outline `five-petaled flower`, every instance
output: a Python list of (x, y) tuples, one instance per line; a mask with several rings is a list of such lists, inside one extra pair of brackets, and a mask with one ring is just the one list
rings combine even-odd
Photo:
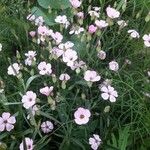
[(54, 126), (52, 122), (50, 121), (46, 121), (41, 124), (41, 128), (44, 133), (48, 133), (52, 131), (54, 128)]
[(84, 78), (86, 81), (95, 82), (99, 81), (101, 78), (97, 73), (98, 72), (87, 70), (84, 75)]
[(89, 144), (90, 144), (92, 149), (95, 150), (97, 150), (100, 145), (102, 142), (99, 136), (100, 135), (94, 134), (93, 133), (93, 137), (90, 137), (89, 140)]
[(87, 124), (89, 121), (90, 115), (91, 117), (91, 112), (87, 109), (80, 107), (75, 111), (74, 115), (75, 119), (74, 120), (76, 124), (80, 125)]
[(108, 85), (109, 86), (102, 86), (101, 89), (101, 93), (102, 91), (101, 97), (105, 100), (109, 100), (111, 102), (115, 102), (116, 101), (116, 97), (118, 97), (118, 93), (117, 92), (112, 86)]
[(13, 129), (14, 129), (14, 125), (16, 122), (16, 118), (14, 116), (10, 116), (12, 115), (8, 112), (3, 112), (2, 115), (2, 117), (0, 117), (0, 132), (5, 131), (3, 130), (10, 131)]
[(25, 95), (22, 96), (22, 100), (23, 106), (24, 108), (28, 109), (33, 106), (36, 102), (36, 97), (37, 97), (35, 93), (31, 91), (27, 91)]

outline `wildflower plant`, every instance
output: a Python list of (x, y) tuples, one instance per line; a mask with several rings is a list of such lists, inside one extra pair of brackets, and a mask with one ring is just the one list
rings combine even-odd
[[(144, 145), (149, 138), (149, 133), (150, 125), (146, 122), (150, 122), (149, 117), (144, 114), (150, 114), (149, 109), (149, 102), (145, 98), (149, 91), (149, 72), (148, 65), (144, 65), (142, 72), (138, 71), (132, 72), (135, 68), (131, 66), (137, 61), (131, 57), (133, 56), (137, 57), (142, 52), (139, 50), (143, 49), (142, 54), (145, 58), (145, 53), (149, 56), (150, 38), (150, 31), (142, 30), (138, 26), (131, 23), (132, 18), (135, 18), (135, 22), (139, 20), (138, 13), (133, 12), (133, 17), (128, 14), (133, 3), (125, 0), (117, 1), (113, 2), (73, 0), (58, 0), (54, 1), (48, 0), (38, 0), (37, 3), (30, 4), (31, 9), (29, 9), (25, 19), (29, 27), (26, 31), (27, 39), (25, 48), (20, 45), (21, 49), (16, 50), (16, 54), (12, 57), (5, 57), (6, 64), (4, 69), (5, 73), (0, 80), (1, 115), (0, 120), (0, 140), (5, 144), (8, 149), (32, 150), (49, 149), (66, 149), (70, 150), (79, 149), (91, 149), (95, 150), (100, 149), (119, 149), (123, 150), (127, 149), (148, 148), (149, 145), (140, 146), (143, 141)], [(0, 42), (0, 56), (5, 50), (5, 46)], [(132, 51), (130, 56), (126, 54), (136, 48), (136, 54)], [(141, 80), (145, 70), (146, 77)], [(136, 88), (142, 83), (139, 89)], [(142, 19), (141, 23), (146, 22)], [(140, 111), (144, 112), (141, 115)], [(146, 15), (146, 21), (148, 20)]]

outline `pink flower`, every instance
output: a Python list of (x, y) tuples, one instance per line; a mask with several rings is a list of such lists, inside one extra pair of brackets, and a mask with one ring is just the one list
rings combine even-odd
[(42, 62), (38, 65), (39, 73), (39, 74), (44, 75), (50, 75), (52, 72), (51, 66), (52, 67), (50, 63), (47, 63), (43, 61), (44, 62)]
[(88, 29), (88, 32), (91, 33), (91, 34), (96, 32), (97, 28), (96, 26), (92, 25), (90, 25)]
[(113, 71), (118, 71), (119, 67), (119, 64), (115, 61), (111, 61), (109, 64), (109, 69)]
[(69, 0), (71, 4), (74, 8), (77, 8), (81, 6), (81, 2), (78, 0)]
[(67, 81), (70, 80), (70, 76), (69, 75), (65, 73), (66, 74), (61, 74), (59, 78), (59, 80), (63, 81)]
[(104, 86), (101, 88), (101, 92), (103, 92), (101, 95), (101, 96), (104, 100), (108, 100), (109, 98), (110, 102), (115, 102), (116, 101), (116, 97), (118, 97), (118, 95), (117, 91), (115, 91), (113, 87), (109, 85), (108, 86)]
[(39, 26), (38, 29), (38, 34), (42, 36), (43, 36), (47, 35), (48, 31), (49, 31), (47, 27), (45, 26)]
[(110, 6), (106, 8), (106, 11), (109, 18), (114, 19), (119, 17), (120, 16), (120, 12), (113, 8), (111, 8)]
[(45, 121), (47, 122), (43, 122), (41, 125), (41, 128), (44, 133), (48, 133), (52, 131), (54, 128), (54, 126), (52, 122), (48, 121)]
[(87, 81), (95, 82), (100, 80), (102, 78), (98, 75), (96, 75), (98, 74), (94, 71), (87, 70), (84, 75), (84, 79)]
[(29, 33), (31, 37), (35, 37), (36, 33), (35, 31), (30, 31)]
[(63, 37), (61, 33), (57, 32), (53, 33), (51, 34), (53, 35), (51, 35), (54, 40), (55, 40), (56, 44), (58, 44), (62, 42)]
[(79, 12), (76, 14), (78, 18), (84, 19), (84, 12)]
[(74, 115), (75, 119), (74, 119), (76, 124), (80, 125), (87, 124), (89, 122), (89, 118), (91, 115), (90, 111), (87, 109), (85, 109), (81, 107), (80, 107), (75, 111)]
[(146, 47), (150, 47), (150, 34), (145, 34), (143, 37), (144, 43)]
[(58, 48), (64, 50), (71, 49), (74, 45), (75, 44), (69, 41), (65, 42), (67, 43), (63, 43), (59, 44)]
[(96, 20), (95, 23), (97, 27), (101, 29), (107, 27), (108, 25), (108, 23), (104, 20)]
[(68, 65), (66, 66), (71, 66), (69, 67), (73, 66), (75, 60), (77, 60), (78, 56), (77, 57), (77, 52), (71, 49), (68, 49), (68, 51), (67, 49), (63, 55), (63, 61)]
[(47, 96), (51, 95), (54, 87), (53, 86), (49, 87), (47, 86), (45, 87), (40, 89), (40, 93)]
[(95, 150), (97, 150), (101, 143), (102, 142), (99, 136), (100, 135), (94, 134), (93, 133), (93, 137), (89, 138), (89, 144), (90, 144), (92, 149)]
[(33, 106), (36, 102), (36, 94), (35, 93), (31, 91), (27, 91), (25, 95), (23, 95), (22, 99), (23, 107), (27, 109), (28, 109)]
[[(19, 147), (20, 150), (33, 150), (34, 149), (33, 140), (27, 137), (26, 137), (24, 141), (23, 140)], [(25, 147), (26, 147), (26, 148), (25, 149)]]
[(10, 131), (13, 129), (14, 129), (14, 125), (16, 122), (16, 120), (14, 116), (11, 116), (9, 112), (3, 112), (2, 115), (2, 117), (0, 117), (0, 132), (5, 131), (3, 130)]

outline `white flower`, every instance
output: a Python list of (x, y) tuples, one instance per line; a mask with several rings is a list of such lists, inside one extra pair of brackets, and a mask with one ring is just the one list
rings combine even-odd
[(36, 97), (37, 97), (35, 93), (31, 91), (27, 91), (25, 95), (23, 95), (22, 99), (23, 107), (27, 109), (28, 109), (33, 106), (36, 102)]
[(89, 13), (91, 17), (95, 17), (99, 18), (99, 12), (92, 10), (87, 13)]
[(70, 76), (66, 73), (65, 74), (61, 74), (59, 78), (59, 80), (63, 81), (67, 81), (70, 80)]
[(8, 72), (7, 70), (8, 75), (11, 75), (15, 76), (19, 74), (20, 67), (18, 63), (15, 63), (13, 64), (8, 67)]
[(77, 52), (71, 49), (68, 49), (68, 51), (67, 49), (63, 55), (63, 61), (68, 64), (66, 65), (71, 67), (72, 66), (73, 66), (75, 60), (77, 60), (78, 56), (77, 57)]
[(77, 35), (81, 33), (82, 32), (84, 32), (84, 28), (80, 27), (76, 27), (78, 28), (73, 28), (69, 33), (70, 35), (75, 34)]
[(96, 20), (95, 23), (97, 27), (101, 29), (107, 27), (108, 25), (108, 23), (104, 20)]
[(103, 92), (101, 95), (101, 96), (104, 100), (108, 100), (109, 98), (110, 102), (115, 102), (116, 101), (116, 97), (118, 97), (118, 95), (117, 91), (115, 91), (113, 87), (109, 85), (108, 86), (104, 86), (101, 88), (101, 92)]
[(53, 86), (49, 87), (47, 86), (45, 87), (40, 89), (40, 93), (47, 96), (51, 95), (54, 87)]
[(59, 44), (58, 48), (64, 50), (71, 49), (74, 45), (72, 42), (68, 41), (69, 42)]
[(85, 109), (81, 107), (80, 107), (75, 111), (74, 115), (75, 119), (74, 119), (76, 124), (80, 125), (87, 124), (89, 121), (90, 115), (91, 117), (91, 112), (87, 109)]
[(35, 55), (36, 56), (37, 55), (35, 51), (28, 51), (28, 53), (25, 53), (25, 56), (28, 58), (25, 60), (25, 64), (31, 66), (32, 64), (32, 62), (36, 61)]
[(63, 15), (64, 16), (60, 16), (60, 15), (56, 17), (55, 20), (56, 23), (65, 24), (67, 24), (65, 23), (69, 20), (67, 20), (67, 16)]
[(34, 146), (33, 144), (33, 140), (27, 137), (26, 137), (24, 141), (23, 140), (19, 147), (20, 150), (33, 150)]
[(50, 75), (52, 73), (51, 64), (49, 63), (47, 63), (43, 61), (44, 62), (42, 62), (38, 65), (39, 73), (39, 74), (44, 75)]
[(145, 34), (143, 37), (144, 43), (146, 47), (150, 47), (150, 34)]
[(106, 8), (106, 11), (109, 18), (114, 19), (119, 17), (120, 16), (120, 12), (113, 8), (111, 8), (110, 6)]
[(14, 129), (14, 125), (16, 122), (16, 120), (14, 116), (10, 116), (12, 115), (8, 112), (3, 112), (2, 115), (2, 117), (0, 117), (0, 132), (5, 131), (3, 130), (10, 131), (13, 129)]
[(0, 51), (2, 51), (2, 44), (0, 42)]
[(41, 125), (41, 128), (44, 133), (48, 133), (52, 131), (54, 128), (54, 126), (52, 122), (48, 121), (45, 121), (47, 122), (43, 122)]
[(87, 70), (84, 75), (84, 78), (86, 81), (95, 82), (99, 81), (101, 78), (97, 73), (98, 72)]
[(139, 33), (135, 30), (128, 30), (128, 33), (130, 33), (130, 36), (133, 38), (139, 38), (140, 37)]
[(94, 150), (97, 150), (101, 143), (102, 142), (99, 136), (100, 135), (94, 134), (92, 135), (94, 136), (89, 138), (89, 144), (92, 146), (90, 147)]
[(30, 14), (27, 16), (27, 20), (32, 21), (34, 21), (36, 17), (34, 16), (36, 15)]
[(111, 61), (109, 64), (109, 69), (113, 71), (118, 71), (119, 67), (119, 64), (115, 61)]
[(94, 11), (95, 11), (99, 12), (101, 8), (99, 7), (93, 7)]
[(150, 71), (147, 72), (147, 73), (150, 78)]
[(128, 24), (123, 20), (119, 20), (118, 22), (117, 20), (117, 24), (122, 28), (126, 27)]

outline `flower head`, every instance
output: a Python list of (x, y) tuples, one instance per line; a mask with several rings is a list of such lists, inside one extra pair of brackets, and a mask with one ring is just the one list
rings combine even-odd
[(74, 8), (77, 8), (81, 6), (81, 1), (77, 0), (69, 0), (71, 4)]
[(88, 28), (88, 32), (92, 34), (96, 32), (97, 28), (96, 26), (92, 25), (91, 24)]
[(101, 29), (107, 27), (108, 25), (108, 23), (104, 20), (96, 20), (95, 23), (97, 27)]
[(61, 43), (63, 39), (63, 35), (59, 32), (54, 32), (56, 33), (52, 33), (51, 36), (55, 41), (56, 43), (57, 44)]
[(100, 135), (94, 134), (92, 135), (94, 136), (89, 138), (89, 144), (92, 146), (90, 147), (94, 150), (97, 150), (101, 143), (102, 142), (99, 136)]
[(14, 125), (16, 122), (16, 120), (14, 116), (10, 116), (12, 115), (8, 112), (3, 112), (2, 115), (2, 117), (0, 117), (0, 132), (5, 131), (3, 130), (10, 131), (13, 129), (14, 129)]
[(59, 80), (63, 81), (67, 81), (70, 80), (70, 76), (66, 73), (65, 74), (61, 74), (59, 78)]
[(96, 82), (100, 80), (102, 78), (94, 71), (87, 70), (84, 75), (84, 79), (87, 81)]
[(54, 128), (54, 126), (52, 122), (50, 121), (45, 121), (47, 122), (43, 122), (41, 125), (41, 128), (44, 133), (48, 133), (52, 131)]
[(135, 30), (131, 29), (133, 30), (128, 30), (128, 33), (130, 33), (130, 36), (133, 38), (139, 38), (140, 37), (139, 33)]
[(106, 9), (106, 12), (109, 18), (114, 19), (119, 17), (120, 16), (120, 12), (115, 9), (110, 7), (109, 5)]
[(8, 67), (8, 72), (7, 70), (8, 75), (11, 75), (15, 76), (19, 74), (20, 67), (18, 63), (15, 63), (13, 64)]
[(0, 42), (0, 51), (2, 51), (2, 44)]
[(90, 111), (87, 109), (85, 109), (81, 107), (80, 107), (75, 111), (74, 115), (75, 119), (74, 119), (76, 124), (80, 125), (87, 124), (89, 122), (89, 118), (91, 115)]
[(24, 142), (23, 140), (19, 147), (20, 150), (33, 150), (34, 146), (33, 144), (33, 140), (27, 137), (24, 139)]
[(36, 97), (37, 97), (35, 93), (31, 91), (27, 91), (25, 95), (23, 95), (22, 99), (23, 107), (27, 109), (28, 109), (33, 106), (36, 102)]
[(36, 60), (35, 56), (37, 55), (35, 51), (28, 51), (28, 53), (25, 53), (25, 56), (28, 58), (25, 60), (25, 64), (31, 66), (33, 61), (37, 61)]
[(146, 47), (150, 47), (150, 34), (145, 34), (143, 37), (144, 43)]
[(61, 16), (60, 15), (56, 17), (55, 22), (61, 24), (66, 24), (67, 20), (67, 16), (64, 16), (66, 15)]
[(68, 51), (67, 49), (63, 55), (63, 61), (68, 65), (66, 66), (71, 66), (69, 67), (73, 66), (75, 60), (76, 61), (78, 57), (77, 54), (77, 52), (71, 49), (68, 49)]
[(108, 85), (109, 86), (105, 86), (101, 87), (101, 92), (103, 92), (101, 95), (101, 97), (105, 100), (110, 100), (110, 102), (115, 102), (116, 101), (116, 97), (118, 97), (118, 94), (116, 90), (114, 90), (114, 88), (112, 86)]
[(40, 89), (40, 93), (47, 96), (51, 95), (54, 87), (53, 86), (49, 87), (47, 86), (45, 87)]
[(51, 66), (52, 67), (50, 63), (47, 63), (43, 61), (44, 62), (42, 62), (38, 65), (39, 73), (39, 74), (44, 75), (50, 75), (52, 72)]
[(118, 71), (119, 67), (119, 64), (115, 61), (111, 61), (109, 64), (109, 69), (113, 71)]
[(98, 52), (97, 56), (102, 60), (104, 60), (106, 57), (106, 52), (102, 50)]

